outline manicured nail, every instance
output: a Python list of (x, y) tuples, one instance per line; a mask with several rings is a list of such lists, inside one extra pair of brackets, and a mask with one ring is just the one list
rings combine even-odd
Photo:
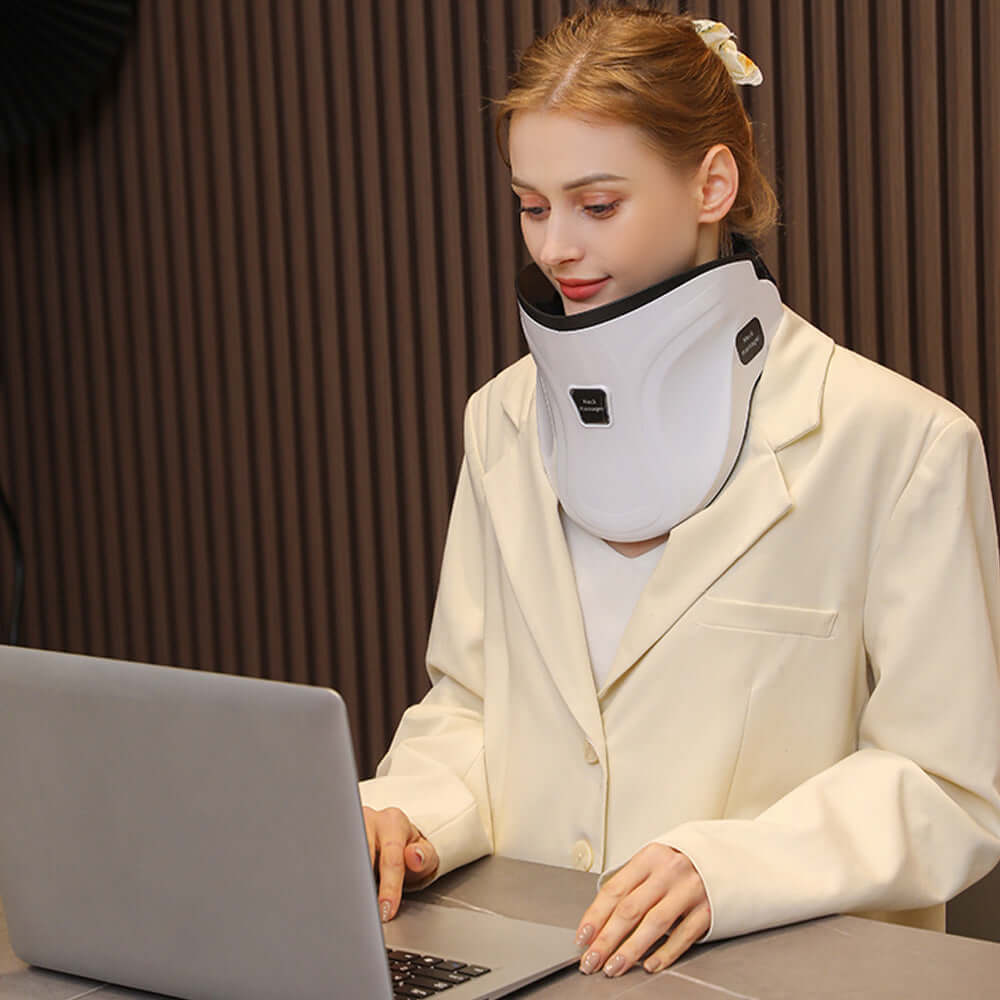
[(425, 861), (425, 857), (421, 849), (415, 848), (414, 852), (416, 855), (421, 868), (424, 866)]
[(381, 902), (380, 909), (381, 921), (384, 923), (389, 921), (391, 910), (391, 903), (387, 900)]
[(587, 945), (590, 941), (594, 933), (594, 929), (592, 925), (586, 923), (580, 930), (576, 938), (576, 945), (581, 948)]
[(612, 977), (620, 973), (623, 969), (626, 960), (624, 955), (620, 953), (615, 955), (605, 964), (604, 970), (605, 976)]
[(580, 968), (583, 973), (589, 975), (597, 969), (601, 960), (600, 954), (595, 951), (589, 951), (582, 961)]
[(647, 960), (644, 964), (645, 970), (649, 973), (654, 973), (660, 970), (662, 966), (662, 963), (660, 959), (654, 957)]

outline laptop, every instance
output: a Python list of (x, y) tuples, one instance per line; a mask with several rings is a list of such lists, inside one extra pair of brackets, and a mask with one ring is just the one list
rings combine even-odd
[(192, 1000), (317, 1000), (445, 995), (452, 1000), (499, 997), (579, 960), (572, 931), (469, 910), (407, 900), (383, 937), (362, 817), (346, 709), (340, 696), (330, 689), (0, 645), (0, 890), (14, 952), (28, 964)]

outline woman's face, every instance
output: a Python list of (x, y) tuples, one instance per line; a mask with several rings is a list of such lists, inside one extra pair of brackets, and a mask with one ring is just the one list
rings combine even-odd
[(567, 315), (620, 299), (717, 256), (718, 227), (703, 225), (702, 185), (697, 170), (684, 174), (648, 145), (638, 128), (630, 124), (592, 121), (572, 114), (550, 111), (517, 111), (511, 118), (509, 147), (513, 189), (521, 201), (521, 230), (529, 253), (560, 294)]

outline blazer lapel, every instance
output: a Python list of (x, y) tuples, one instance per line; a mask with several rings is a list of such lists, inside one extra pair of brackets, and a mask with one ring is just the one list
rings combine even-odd
[(601, 691), (601, 696), (648, 651), (713, 583), (780, 519), (793, 507), (774, 453), (765, 442), (747, 439), (741, 462), (730, 481), (712, 504), (673, 529), (654, 572), (647, 583), (625, 631), (611, 670)]
[(517, 443), (485, 473), (483, 481), (485, 494), (504, 565), (523, 616), (539, 650), (563, 698), (584, 733), (600, 746), (602, 725), (575, 578), (558, 511), (558, 501), (544, 470), (535, 429), (534, 405), (529, 406), (521, 419)]

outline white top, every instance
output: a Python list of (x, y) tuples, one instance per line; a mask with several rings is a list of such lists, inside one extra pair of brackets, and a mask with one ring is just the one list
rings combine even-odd
[(567, 516), (560, 506), (560, 515), (575, 574), (596, 689), (601, 689), (610, 671), (623, 635), (645, 585), (656, 567), (666, 542), (636, 557), (624, 556), (602, 539), (588, 532)]

